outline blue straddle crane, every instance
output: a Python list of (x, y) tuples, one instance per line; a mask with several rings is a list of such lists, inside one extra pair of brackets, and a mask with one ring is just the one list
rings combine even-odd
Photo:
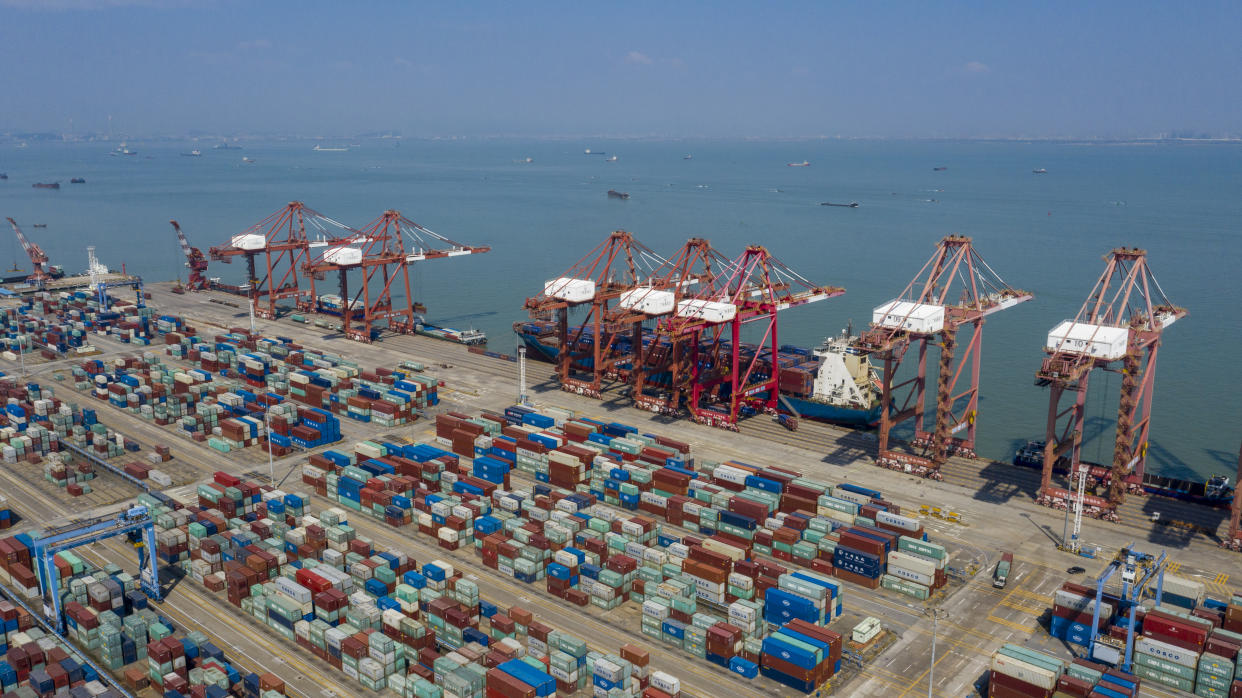
[(44, 532), (40, 537), (33, 540), (32, 556), (35, 560), (44, 599), (44, 611), (62, 635), (66, 630), (64, 611), (59, 591), (59, 575), (53, 560), (56, 553), (118, 536), (125, 536), (138, 550), (141, 588), (149, 598), (157, 602), (162, 600), (157, 558), (155, 552), (156, 545), (154, 523), (146, 506), (137, 505), (129, 508), (115, 515), (74, 523)]
[[(1092, 612), (1092, 621), (1089, 647), (1093, 658), (1115, 664), (1124, 671), (1131, 671), (1134, 640), (1136, 611), (1150, 584), (1155, 581), (1154, 598), (1158, 606), (1162, 600), (1164, 575), (1167, 563), (1167, 554), (1162, 551), (1158, 557), (1137, 551), (1131, 545), (1121, 549), (1096, 581), (1095, 603)], [(1105, 586), (1111, 577), (1119, 571), (1121, 580), (1121, 606), (1118, 610), (1119, 614), (1128, 612), (1128, 624), (1123, 656), (1116, 645), (1100, 641), (1100, 608)], [(1120, 662), (1108, 657), (1112, 652), (1120, 656)], [(1111, 637), (1104, 633), (1103, 637)]]

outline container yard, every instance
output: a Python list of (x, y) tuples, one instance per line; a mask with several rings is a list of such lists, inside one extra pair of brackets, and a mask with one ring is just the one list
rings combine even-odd
[[(413, 300), (365, 282), (379, 269), (387, 280), (404, 278), (414, 236), (430, 259), (488, 251), (444, 239), (393, 211), (322, 246), (289, 233), (292, 220), (342, 225), (295, 202), (208, 255), (269, 268), (276, 278), (231, 291), (206, 279), (206, 256), (185, 244), (195, 283), (146, 285), (130, 300), (110, 286), (62, 291), (45, 286), (0, 302), (7, 327), (0, 362), (2, 473), (0, 560), (6, 642), (0, 684), (17, 695), (224, 696), (396, 695), (422, 698), (575, 695), (709, 698), (717, 695), (1242, 696), (1242, 592), (1233, 579), (1237, 522), (1229, 510), (1146, 496), (1108, 469), (1066, 485), (1055, 506), (1049, 472), (973, 459), (973, 411), (979, 384), (937, 389), (935, 427), (906, 445), (888, 441), (890, 429), (911, 416), (894, 409), (896, 387), (863, 369), (872, 354), (891, 376), (907, 348), (963, 334), (962, 367), (976, 361), (983, 317), (1031, 298), (1001, 284), (965, 237), (950, 236), (901, 296), (880, 307), (850, 364), (877, 402), (848, 408), (879, 416), (878, 432), (845, 428), (798, 412), (782, 393), (810, 391), (832, 356), (737, 343), (734, 322), (777, 323), (777, 310), (836, 296), (844, 289), (808, 282), (757, 245), (729, 258), (697, 239), (666, 260), (620, 231), (525, 304), (540, 337), (566, 340), (550, 365), (519, 360), (423, 333)], [(1080, 374), (1113, 359), (1058, 328), (1049, 355)], [(916, 286), (944, 288), (927, 270), (951, 269), (980, 283), (957, 304), (911, 293)], [(710, 344), (724, 365), (750, 367), (727, 380), (688, 371), (683, 352)], [(593, 263), (622, 252), (653, 262), (642, 276), (627, 279)], [(724, 297), (707, 268), (738, 270)], [(331, 320), (318, 319), (332, 294), (340, 301)], [(588, 314), (580, 326), (567, 322), (571, 306)], [(782, 421), (756, 418), (764, 410), (786, 412)], [(626, 344), (605, 336), (628, 325)], [(334, 294), (314, 285), (335, 276)]]

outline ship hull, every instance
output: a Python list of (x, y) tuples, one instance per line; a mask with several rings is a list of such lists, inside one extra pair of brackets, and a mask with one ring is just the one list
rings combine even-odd
[[(784, 398), (792, 404), (802, 418), (852, 427), (872, 427), (879, 421), (881, 409), (878, 405), (869, 410), (835, 405), (783, 393)], [(537, 336), (519, 332), (518, 335), (526, 346), (528, 358), (553, 363), (557, 360), (560, 351), (557, 347), (542, 343)]]

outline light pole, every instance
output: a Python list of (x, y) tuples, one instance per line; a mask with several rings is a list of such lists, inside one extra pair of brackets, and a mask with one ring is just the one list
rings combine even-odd
[(936, 662), (937, 622), (940, 617), (947, 617), (948, 612), (941, 608), (937, 607), (924, 609), (924, 615), (930, 615), (933, 621), (933, 638), (929, 671), (928, 686), (928, 698), (933, 698), (934, 676), (934, 669)]
[(269, 457), (269, 481), (274, 488), (276, 483), (274, 477), (274, 460), (272, 450), (270, 415), (270, 404), (265, 410), (265, 424), (267, 444), (267, 450)]

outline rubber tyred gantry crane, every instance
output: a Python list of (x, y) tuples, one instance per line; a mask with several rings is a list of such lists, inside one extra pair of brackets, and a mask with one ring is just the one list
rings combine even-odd
[[(898, 298), (874, 309), (872, 325), (860, 336), (858, 348), (884, 361), (877, 465), (940, 479), (940, 468), (951, 454), (974, 456), (983, 318), (1033, 298), (1030, 293), (1011, 288), (985, 263), (967, 236), (953, 235), (943, 237), (932, 256)], [(925, 431), (925, 407), (928, 349), (932, 343), (940, 347), (933, 431)], [(912, 445), (924, 450), (921, 457), (890, 449), (892, 428), (913, 418), (915, 439)], [(911, 346), (918, 346), (914, 376), (898, 383), (898, 373)], [(958, 359), (959, 333), (963, 328), (971, 332)], [(956, 301), (950, 294), (956, 290)]]
[[(1139, 492), (1145, 467), (1158, 348), (1163, 330), (1187, 314), (1186, 310), (1170, 303), (1148, 267), (1146, 251), (1135, 248), (1116, 248), (1105, 258), (1107, 266), (1074, 319), (1064, 321), (1048, 333), (1045, 349), (1047, 355), (1036, 375), (1036, 384), (1051, 388), (1038, 503), (1062, 507), (1070, 500), (1066, 490), (1052, 487), (1053, 468), (1061, 457), (1068, 458), (1069, 473), (1079, 472), (1088, 380), (1093, 369), (1117, 370), (1123, 375), (1113, 455), (1106, 499), (1092, 502), (1089, 515), (1115, 520), (1115, 510), (1124, 500), (1127, 476), (1134, 474)], [(1074, 401), (1062, 410), (1061, 401), (1067, 393)]]
[[(470, 246), (455, 242), (410, 220), (394, 210), (389, 210), (366, 226), (345, 237), (311, 243), (311, 258), (303, 267), (311, 282), (311, 294), (315, 295), (315, 279), (336, 271), (339, 280), (340, 310), (343, 331), (348, 338), (365, 342), (373, 341), (383, 327), (398, 333), (413, 333), (416, 323), (415, 313), (426, 309), (412, 298), (409, 276), (409, 265), (418, 261), (484, 253), (491, 249), (487, 246)], [(400, 277), (404, 293), (402, 304), (394, 303), (391, 288)], [(351, 270), (360, 271), (360, 287), (351, 293), (348, 281)]]
[(199, 248), (191, 246), (176, 220), (169, 220), (176, 233), (179, 244), (186, 259), (185, 264), (189, 271), (188, 280), (184, 288), (193, 291), (205, 290), (208, 286), (208, 281), (205, 273), (208, 267), (208, 262), (206, 257)]
[(21, 245), (28, 256), (32, 265), (32, 272), (25, 281), (40, 287), (45, 282), (54, 278), (48, 266), (49, 258), (39, 245), (31, 242), (27, 239), (17, 223), (12, 217), (6, 217)]
[[(700, 423), (736, 430), (743, 406), (775, 413), (779, 398), (778, 314), (780, 310), (842, 295), (844, 288), (815, 286), (774, 257), (762, 246), (752, 245), (714, 277), (713, 283), (692, 298), (680, 301), (673, 315), (658, 322), (661, 332), (668, 338), (685, 340), (689, 351), (678, 360), (677, 371), (689, 376), (690, 397), (686, 404), (694, 419)], [(756, 322), (764, 323), (762, 340), (754, 347), (742, 347), (741, 326)], [(769, 355), (765, 361), (765, 346), (770, 342)], [(725, 412), (715, 405), (728, 405)]]
[[(277, 301), (292, 298), (299, 310), (311, 310), (315, 303), (309, 288), (299, 286), (299, 271), (307, 260), (309, 247), (308, 226), (325, 238), (331, 229), (335, 238), (337, 230), (352, 234), (352, 229), (311, 209), (301, 202), (295, 201), (231, 238), (228, 244), (210, 248), (209, 255), (212, 260), (230, 263), (234, 257), (244, 256), (247, 264), (248, 293), (257, 316), (272, 319), (277, 315)], [(261, 256), (264, 262), (261, 270), (257, 263)]]
[[(527, 299), (524, 305), (533, 319), (550, 319), (555, 315), (554, 328), (558, 342), (557, 371), (562, 390), (600, 398), (603, 381), (617, 363), (630, 356), (620, 345), (624, 329), (608, 325), (607, 316), (610, 306), (626, 292), (643, 287), (654, 277), (656, 270), (666, 267), (667, 261), (636, 240), (630, 232), (616, 231), (560, 277), (547, 281), (542, 294)], [(572, 330), (569, 325), (569, 309), (586, 307), (587, 316)]]

